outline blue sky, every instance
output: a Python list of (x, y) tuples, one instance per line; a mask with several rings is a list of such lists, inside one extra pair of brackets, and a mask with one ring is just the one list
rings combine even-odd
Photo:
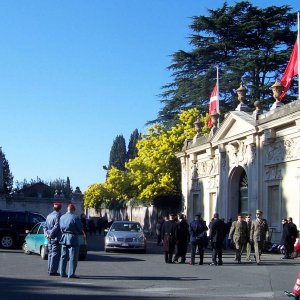
[[(214, 9), (221, 6), (225, 1), (181, 0), (63, 0), (38, 0), (24, 1), (0, 0), (0, 100), (1, 106), (0, 129), (0, 145), (8, 160), (15, 180), (21, 181), (39, 177), (47, 181), (68, 176), (74, 189), (78, 185), (83, 192), (90, 184), (105, 181), (105, 173), (101, 166), (108, 164), (109, 154), (114, 138), (122, 133), (127, 143), (132, 132), (136, 128), (141, 132), (145, 132), (145, 122), (155, 119), (161, 106), (157, 95), (161, 92), (161, 86), (172, 81), (166, 67), (171, 64), (170, 54), (180, 49), (189, 50), (188, 36), (192, 33), (188, 27), (191, 23), (190, 17), (207, 14), (207, 8)], [(300, 8), (299, 1), (268, 0), (267, 5), (279, 5), (289, 4), (295, 11)], [(251, 1), (255, 6), (266, 7), (265, 1)], [(235, 1), (227, 1), (231, 5)]]

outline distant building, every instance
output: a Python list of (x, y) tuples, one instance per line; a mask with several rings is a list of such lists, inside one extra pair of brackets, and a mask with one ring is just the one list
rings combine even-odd
[(31, 197), (42, 198), (49, 197), (49, 190), (50, 186), (42, 182), (40, 182), (30, 185), (27, 186), (23, 188), (18, 191), (18, 194), (23, 196), (26, 197)]

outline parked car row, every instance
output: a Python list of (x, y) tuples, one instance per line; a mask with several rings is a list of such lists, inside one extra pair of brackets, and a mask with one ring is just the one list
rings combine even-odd
[[(45, 217), (39, 213), (26, 211), (6, 210), (0, 210), (0, 248), (10, 249), (14, 247), (22, 246), (23, 252), (26, 254), (39, 254), (45, 261), (48, 257), (48, 241), (46, 238), (44, 233)], [(112, 251), (137, 251), (142, 253), (146, 253), (146, 238), (141, 225), (139, 222), (129, 221), (115, 221), (105, 232), (104, 250), (107, 252)], [(87, 253), (87, 244), (82, 235), (79, 238), (80, 245), (79, 258), (81, 260), (85, 260)]]
[(0, 210), (0, 247), (3, 248), (10, 249), (14, 247), (21, 246), (23, 243), (26, 235), (25, 231), (30, 229), (37, 223), (45, 221), (45, 217), (39, 213), (27, 211), (7, 210)]

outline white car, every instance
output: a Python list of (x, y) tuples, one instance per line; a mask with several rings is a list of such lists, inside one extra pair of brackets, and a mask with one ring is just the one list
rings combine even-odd
[(142, 227), (139, 222), (127, 221), (114, 221), (107, 233), (105, 237), (105, 251), (108, 252), (114, 250), (133, 250), (141, 252), (146, 254), (146, 239)]

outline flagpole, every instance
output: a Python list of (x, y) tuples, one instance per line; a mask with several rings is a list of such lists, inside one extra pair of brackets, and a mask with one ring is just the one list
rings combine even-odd
[(298, 100), (300, 100), (300, 34), (299, 36), (300, 32), (300, 19), (299, 14), (300, 16), (299, 10), (297, 13), (298, 29), (297, 41), (298, 45), (298, 59), (297, 57), (298, 61)]
[(218, 64), (217, 67), (217, 84), (216, 82), (217, 86), (217, 112), (220, 113), (219, 102), (219, 73)]

